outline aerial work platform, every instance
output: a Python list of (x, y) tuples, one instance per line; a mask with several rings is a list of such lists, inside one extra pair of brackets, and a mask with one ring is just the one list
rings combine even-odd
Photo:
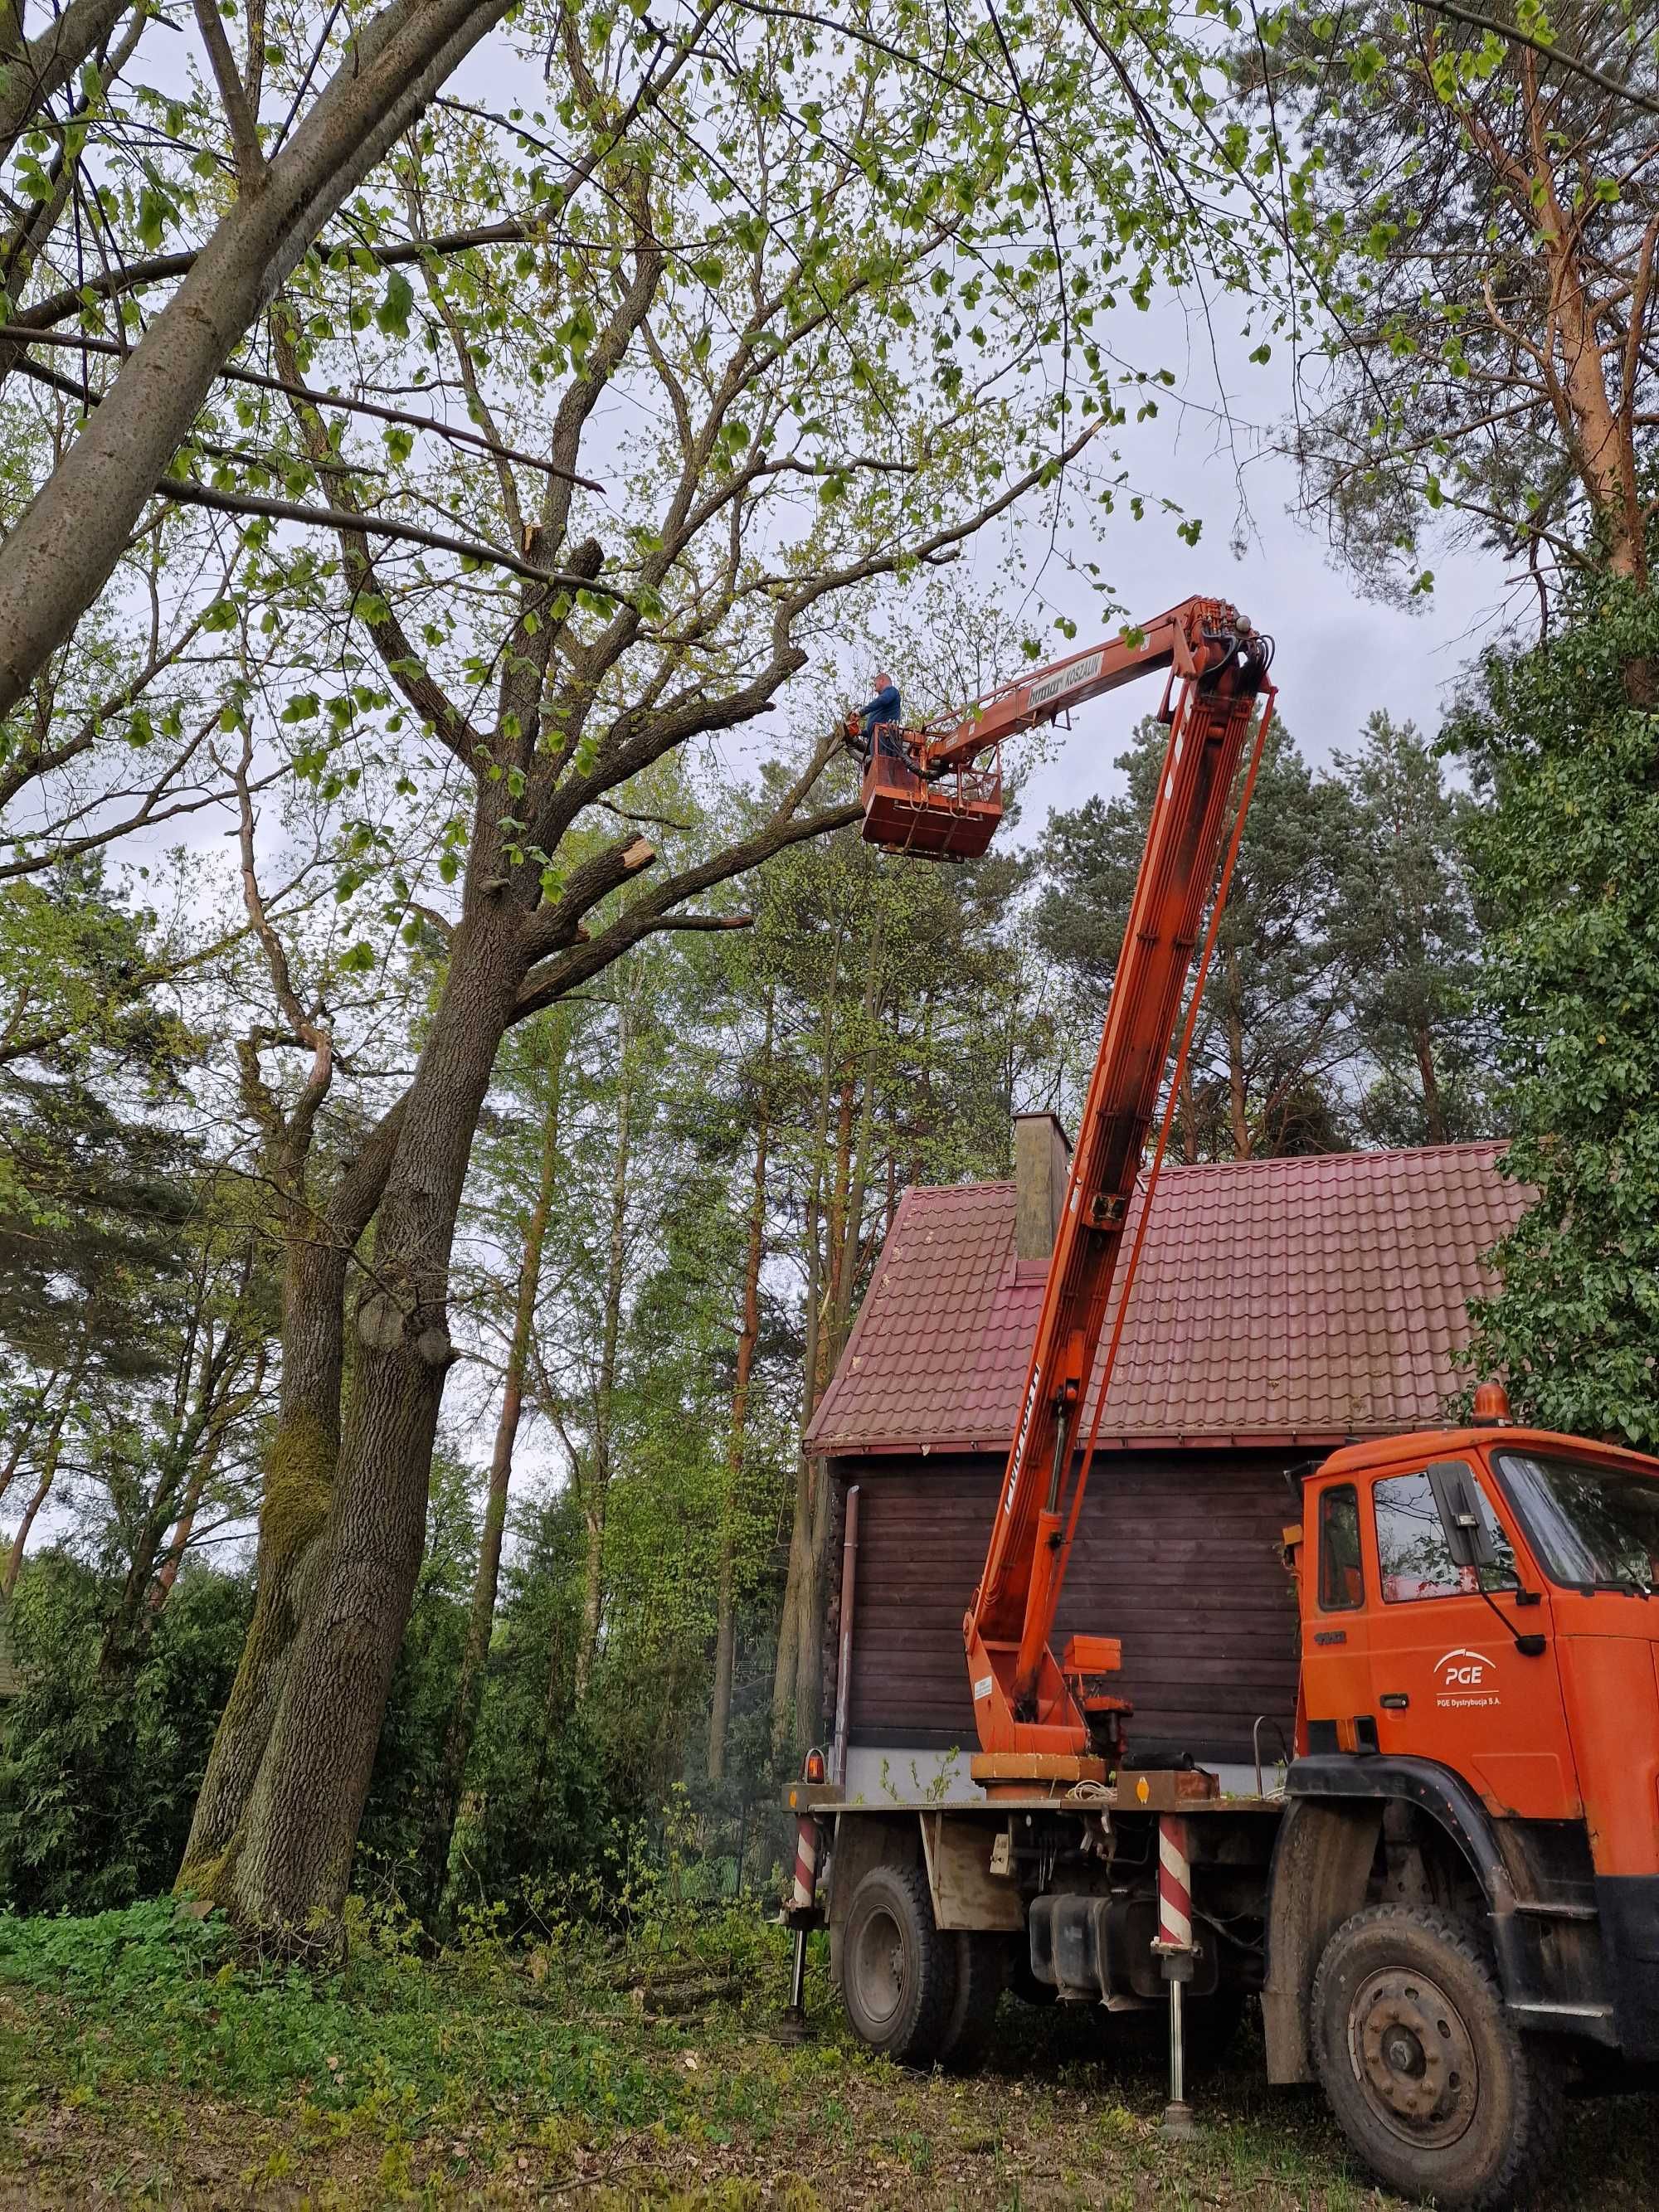
[(888, 751), (873, 750), (863, 775), (864, 839), (888, 851), (917, 858), (957, 860), (980, 857), (987, 850), (1002, 816), (1000, 747), (993, 747), (989, 758), (949, 769), (932, 778), (924, 778), (913, 765), (907, 737), (896, 740), (907, 747), (903, 758)]

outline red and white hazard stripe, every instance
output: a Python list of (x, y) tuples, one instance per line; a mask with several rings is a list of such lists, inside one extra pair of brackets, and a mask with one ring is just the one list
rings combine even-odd
[(799, 1820), (793, 1892), (793, 1902), (795, 1909), (811, 1911), (814, 1904), (818, 1843), (818, 1827), (816, 1820), (803, 1815)]
[(1190, 1864), (1187, 1824), (1182, 1817), (1162, 1814), (1159, 1820), (1158, 1917), (1160, 1946), (1172, 1949), (1188, 1950), (1193, 1945)]

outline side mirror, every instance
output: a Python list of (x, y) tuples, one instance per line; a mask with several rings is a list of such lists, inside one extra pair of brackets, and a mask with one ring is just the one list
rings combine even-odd
[(1453, 1561), (1460, 1567), (1488, 1568), (1497, 1565), (1497, 1555), (1487, 1522), (1480, 1510), (1474, 1476), (1467, 1464), (1456, 1461), (1431, 1464), (1426, 1472)]

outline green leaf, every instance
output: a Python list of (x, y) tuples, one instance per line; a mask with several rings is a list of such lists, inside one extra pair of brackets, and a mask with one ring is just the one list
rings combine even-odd
[(409, 334), (409, 319), (414, 302), (413, 286), (401, 270), (395, 269), (388, 271), (385, 295), (374, 315), (375, 325), (386, 336), (405, 339)]

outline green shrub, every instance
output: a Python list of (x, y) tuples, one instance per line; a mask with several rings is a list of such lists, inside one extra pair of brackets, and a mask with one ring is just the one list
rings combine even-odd
[(89, 1917), (0, 1915), (0, 1980), (100, 1999), (149, 1990), (161, 1983), (176, 1987), (186, 1975), (218, 1970), (229, 1953), (229, 1939), (224, 1923), (181, 1910), (173, 1899), (165, 1896)]
[(179, 1866), (217, 1720), (233, 1679), (251, 1609), (251, 1588), (244, 1581), (197, 1567), (181, 1575), (135, 1667), (103, 1674), (98, 1663), (109, 1593), (97, 1577), (64, 1555), (49, 1553), (32, 1565), (19, 1585), (10, 1615), (15, 1647), (26, 1688), (0, 1721), (0, 1907), (20, 1912), (100, 1911), (169, 1889)]

